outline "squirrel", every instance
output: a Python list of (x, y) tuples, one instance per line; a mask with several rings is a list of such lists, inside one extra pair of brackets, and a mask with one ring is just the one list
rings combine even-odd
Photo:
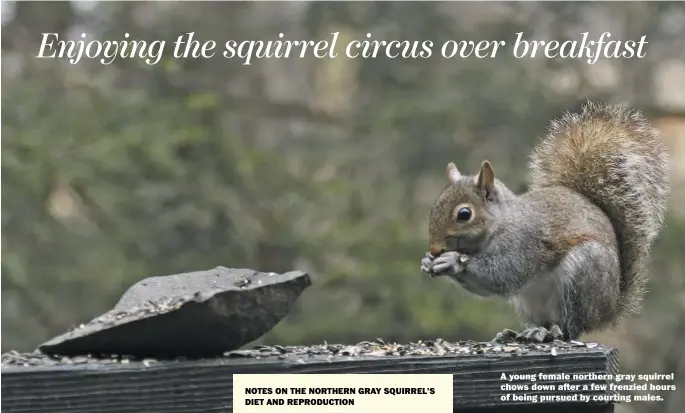
[(513, 338), (524, 341), (576, 340), (580, 335), (617, 325), (625, 316), (639, 312), (648, 276), (646, 267), (651, 247), (663, 224), (670, 190), (669, 171), (669, 156), (659, 133), (641, 113), (621, 105), (599, 104), (587, 101), (578, 114), (566, 112), (549, 126), (546, 136), (534, 147), (529, 163), (531, 178), (527, 192), (516, 195), (497, 179), (491, 161), (483, 161), (476, 176), (462, 175), (453, 162), (447, 165), (447, 184), (430, 211), (429, 228), (429, 251), (421, 261), (421, 271), (433, 277), (446, 275), (471, 293), (481, 296), (502, 296), (510, 299), (525, 327), (521, 333), (506, 329), (494, 339)]

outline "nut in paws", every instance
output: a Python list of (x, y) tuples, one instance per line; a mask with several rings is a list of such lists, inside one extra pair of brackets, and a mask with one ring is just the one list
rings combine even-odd
[(439, 275), (455, 275), (462, 272), (464, 269), (464, 265), (468, 260), (468, 256), (459, 253), (455, 251), (448, 251), (450, 252), (443, 253), (432, 262), (432, 273)]

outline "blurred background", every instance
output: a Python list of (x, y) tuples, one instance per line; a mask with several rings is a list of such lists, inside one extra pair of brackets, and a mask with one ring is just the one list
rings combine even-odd
[[(499, 329), (520, 327), (503, 299), (474, 299), (448, 280), (430, 280), (419, 273), (419, 262), (427, 247), (427, 216), (433, 201), (445, 184), (444, 167), (451, 160), (464, 172), (475, 173), (482, 159), (491, 159), (498, 174), (515, 190), (525, 190), (527, 155), (552, 118), (579, 107), (584, 98), (625, 103), (645, 111), (664, 134), (672, 153), (673, 191), (667, 224), (653, 252), (653, 277), (643, 313), (618, 329), (586, 338), (619, 348), (623, 372), (675, 372), (679, 386), (685, 386), (685, 253), (685, 3), (559, 3), (508, 3), (139, 2), (2, 2), (2, 350), (31, 350), (45, 340), (110, 309), (126, 288), (142, 278), (226, 266), (279, 272), (294, 269), (309, 271), (314, 281), (291, 314), (260, 342), (277, 343), (355, 342), (379, 337), (400, 342), (439, 337), (451, 340), (489, 340)], [(250, 67), (219, 56), (209, 60), (173, 59), (170, 53), (154, 67), (135, 59), (119, 59), (107, 66), (85, 59), (76, 65), (52, 59), (35, 59), (43, 32), (58, 32), (61, 39), (86, 32), (101, 40), (124, 38), (168, 41), (192, 30), (200, 41), (215, 40), (222, 51), (225, 40), (270, 40), (282, 31), (287, 39), (321, 39), (340, 31), (339, 45), (372, 33), (374, 39), (389, 40), (513, 40), (517, 31), (536, 39), (580, 39), (580, 33), (610, 31), (613, 39), (648, 39), (645, 59), (601, 60), (592, 66), (581, 60), (513, 59), (508, 47), (494, 59), (444, 59), (436, 52), (431, 59), (319, 59), (257, 60)], [(682, 395), (666, 392), (664, 404), (622, 404), (622, 412), (681, 412), (685, 404)]]

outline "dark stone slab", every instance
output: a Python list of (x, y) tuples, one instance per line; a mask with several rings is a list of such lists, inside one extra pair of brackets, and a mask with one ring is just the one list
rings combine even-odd
[(44, 353), (70, 356), (91, 354), (100, 355), (116, 354), (137, 357), (165, 358), (182, 356), (191, 357), (205, 357), (219, 355), (226, 351), (233, 350), (255, 340), (270, 330), (286, 315), (304, 290), (312, 284), (307, 273), (295, 271), (282, 274), (262, 273), (247, 269), (233, 269), (218, 267), (213, 270), (147, 278), (130, 287), (111, 311), (39, 346), (39, 350)]

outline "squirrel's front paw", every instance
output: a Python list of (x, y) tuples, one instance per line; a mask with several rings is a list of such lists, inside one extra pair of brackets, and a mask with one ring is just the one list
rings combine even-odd
[(464, 265), (468, 258), (466, 255), (454, 251), (450, 251), (442, 254), (433, 260), (432, 265), (431, 272), (436, 275), (455, 275), (464, 271)]
[(436, 275), (432, 272), (433, 261), (434, 261), (436, 257), (434, 257), (431, 253), (427, 252), (425, 256), (421, 261), (421, 272), (427, 274), (432, 277)]

